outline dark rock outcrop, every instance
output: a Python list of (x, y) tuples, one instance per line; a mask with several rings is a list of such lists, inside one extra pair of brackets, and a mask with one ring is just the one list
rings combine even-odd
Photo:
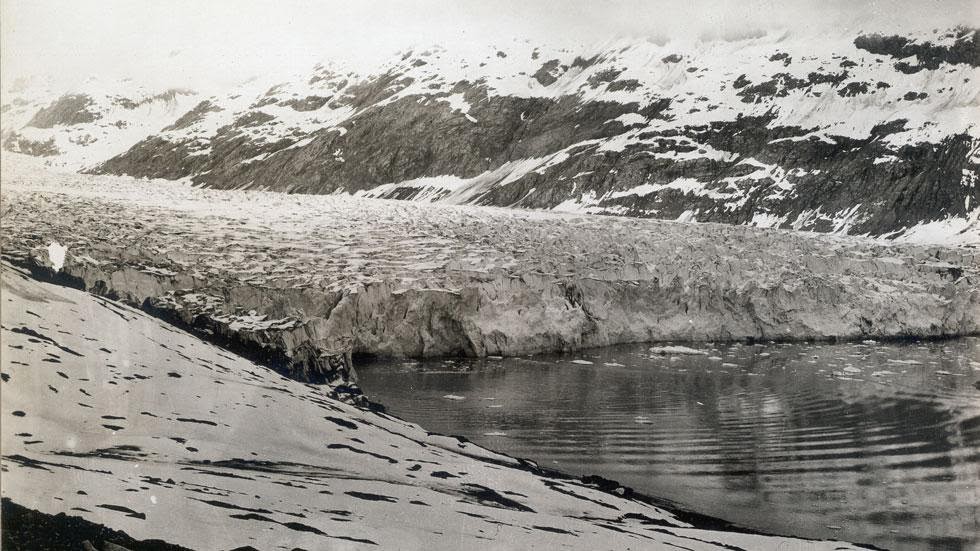
[(88, 521), (81, 517), (60, 513), (52, 515), (24, 507), (5, 497), (2, 502), (0, 538), (3, 548), (10, 551), (190, 551), (186, 548), (160, 540), (137, 540), (122, 532)]
[(101, 115), (89, 109), (93, 102), (89, 96), (81, 94), (72, 94), (63, 96), (49, 106), (38, 111), (26, 125), (38, 128), (51, 128), (58, 125), (71, 125), (95, 121)]
[(167, 131), (180, 130), (186, 128), (196, 122), (202, 120), (207, 113), (221, 111), (220, 107), (207, 100), (200, 103), (191, 110), (181, 116), (174, 123), (163, 128), (162, 131)]
[(899, 60), (913, 56), (918, 59), (918, 64), (913, 66), (902, 62), (896, 63), (896, 67), (907, 73), (914, 73), (924, 69), (937, 70), (942, 63), (955, 64), (965, 64), (975, 67), (980, 66), (980, 41), (977, 36), (977, 29), (960, 26), (943, 34), (936, 43), (929, 41), (918, 41), (904, 36), (875, 34), (861, 35), (855, 39), (854, 44), (857, 48), (877, 54), (886, 55)]
[(3, 143), (4, 150), (12, 151), (38, 157), (52, 157), (61, 154), (53, 138), (48, 140), (42, 141), (32, 140), (15, 133), (11, 133), (6, 136)]

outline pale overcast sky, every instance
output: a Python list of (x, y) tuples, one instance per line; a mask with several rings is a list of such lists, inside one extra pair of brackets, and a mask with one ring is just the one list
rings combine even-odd
[(515, 37), (562, 45), (597, 42), (621, 36), (655, 39), (727, 35), (777, 28), (816, 34), (830, 30), (890, 30), (943, 28), (962, 23), (978, 26), (979, 0), (923, 0), (725, 1), (500, 0), (496, 1), (432, 0), (404, 1), (356, 0), (315, 2), (311, 0), (178, 0), (0, 0), (0, 38), (2, 42), (2, 76), (5, 80), (27, 74), (53, 74), (65, 85), (95, 74), (109, 79), (127, 76), (159, 86), (188, 86), (203, 90), (216, 89), (258, 74), (288, 75), (304, 71), (321, 59), (340, 58), (364, 65), (372, 64), (402, 48), (438, 43), (450, 47), (461, 42), (500, 44)]

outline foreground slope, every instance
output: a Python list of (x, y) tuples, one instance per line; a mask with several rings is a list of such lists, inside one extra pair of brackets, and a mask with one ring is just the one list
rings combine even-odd
[(323, 386), (304, 385), (230, 354), (126, 306), (73, 289), (38, 282), (6, 265), (2, 271), (3, 497), (16, 504), (48, 514), (64, 512), (124, 532), (136, 539), (157, 539), (192, 549), (275, 548), (385, 549), (536, 548), (615, 549), (683, 548), (688, 549), (843, 549), (849, 545), (715, 531), (694, 527), (670, 512), (629, 497), (625, 487), (608, 494), (589, 484), (534, 473), (528, 465), (454, 438), (430, 434), (412, 424), (332, 400)]
[(189, 326), (304, 380), (330, 379), (336, 358), (357, 354), (405, 357), (512, 355), (658, 340), (821, 339), (955, 336), (980, 332), (980, 263), (975, 249), (907, 246), (865, 240), (713, 224), (697, 224), (327, 196), (195, 189), (187, 184), (55, 172), (36, 167), (23, 157), (9, 156), (3, 164), (4, 208), (2, 241), (4, 257), (44, 275), (127, 302)]
[(656, 43), (641, 38), (567, 49), (523, 40), (468, 48), (421, 48), (404, 53), (368, 72), (328, 64), (288, 81), (249, 86), (201, 101), (177, 122), (101, 165), (97, 171), (146, 177), (189, 178), (208, 187), (314, 193), (346, 192), (378, 197), (717, 222), (947, 242), (980, 228), (980, 189), (977, 185), (980, 106), (980, 42), (975, 29), (960, 28), (913, 34), (844, 31), (816, 36), (778, 32), (739, 38)]

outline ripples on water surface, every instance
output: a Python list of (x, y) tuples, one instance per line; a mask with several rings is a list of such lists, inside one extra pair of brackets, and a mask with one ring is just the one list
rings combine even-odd
[(562, 356), (421, 362), (378, 362), (358, 369), (366, 392), (394, 413), (434, 431), (462, 435), (491, 448), (572, 473), (604, 475), (652, 495), (673, 500), (688, 508), (762, 530), (812, 537), (832, 537), (899, 549), (966, 549), (980, 546), (980, 389), (980, 338), (935, 343), (806, 345), (794, 344), (698, 346), (711, 356), (651, 354), (648, 345), (620, 346)]

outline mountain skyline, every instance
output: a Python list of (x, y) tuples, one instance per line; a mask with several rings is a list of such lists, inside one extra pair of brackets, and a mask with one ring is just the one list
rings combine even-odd
[(208, 187), (313, 194), (345, 193), (370, 197), (607, 214), (927, 240), (977, 241), (980, 198), (976, 185), (978, 92), (969, 84), (980, 80), (976, 29), (957, 28), (899, 35), (838, 33), (818, 42), (776, 30), (757, 37), (680, 44), (622, 40), (608, 42), (598, 49), (558, 48), (537, 42), (515, 41), (493, 47), (413, 49), (391, 57), (373, 72), (358, 72), (334, 62), (279, 82), (272, 75), (208, 96), (181, 89), (152, 89), (133, 81), (92, 81), (66, 95), (25, 90), (4, 102), (4, 149), (44, 157), (47, 163), (92, 172), (189, 181)]
[(820, 38), (824, 34), (871, 32), (926, 33), (933, 29), (980, 25), (980, 12), (971, 1), (939, 2), (882, 1), (865, 3), (833, 2), (712, 1), (684, 7), (665, 2), (586, 2), (581, 0), (535, 3), (530, 6), (511, 0), (491, 3), (424, 1), (409, 4), (379, 1), (357, 3), (292, 1), (275, 3), (171, 2), (160, 4), (133, 4), (122, 2), (22, 2), (6, 0), (0, 4), (3, 64), (0, 73), (5, 89), (18, 78), (34, 76), (50, 79), (57, 88), (74, 88), (94, 75), (109, 79), (131, 78), (151, 87), (188, 87), (210, 95), (254, 77), (287, 79), (322, 62), (341, 62), (365, 73), (388, 60), (396, 51), (438, 45), (458, 51), (524, 40), (561, 47), (582, 47), (619, 39), (683, 45), (692, 41), (746, 38), (777, 31)]

